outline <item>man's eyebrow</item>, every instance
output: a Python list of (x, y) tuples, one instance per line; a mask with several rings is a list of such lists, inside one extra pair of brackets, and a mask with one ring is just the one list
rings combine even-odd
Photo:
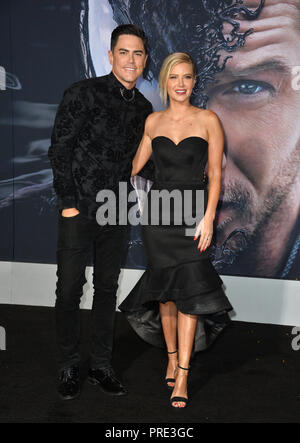
[(256, 64), (242, 68), (232, 69), (229, 67), (225, 69), (224, 73), (229, 74), (235, 77), (250, 75), (262, 71), (273, 71), (283, 74), (289, 75), (291, 72), (289, 66), (282, 61), (272, 59), (274, 60), (266, 60)]
[[(119, 51), (122, 51), (129, 52), (129, 50), (125, 48), (119, 48)], [(137, 53), (144, 53), (144, 51), (142, 50), (135, 50), (132, 52)]]

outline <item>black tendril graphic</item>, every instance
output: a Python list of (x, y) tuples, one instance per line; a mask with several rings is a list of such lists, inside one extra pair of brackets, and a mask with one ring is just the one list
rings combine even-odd
[[(158, 78), (160, 68), (165, 57), (172, 52), (188, 52), (195, 61), (197, 68), (197, 82), (192, 99), (193, 104), (202, 108), (206, 108), (209, 97), (203, 92), (208, 83), (216, 82), (216, 75), (224, 70), (227, 60), (233, 56), (228, 55), (222, 61), (220, 51), (232, 53), (245, 45), (247, 36), (253, 32), (252, 28), (241, 34), (240, 25), (236, 18), (255, 20), (261, 12), (266, 0), (261, 0), (259, 6), (255, 9), (250, 9), (245, 6), (243, 0), (185, 0), (184, 4), (179, 0), (109, 0), (113, 13), (114, 20), (119, 24), (133, 23), (141, 27), (145, 32), (149, 41), (149, 70), (146, 74), (147, 79)], [(224, 24), (229, 24), (232, 28), (229, 35), (224, 35)]]
[[(249, 238), (248, 234), (245, 230), (237, 228), (231, 232), (225, 240), (223, 244), (217, 245), (214, 243), (211, 245), (210, 252), (212, 262), (216, 270), (219, 272), (226, 270), (226, 267), (232, 265), (240, 253), (244, 251), (249, 243)], [(234, 240), (235, 245), (234, 249), (228, 244), (230, 240)]]

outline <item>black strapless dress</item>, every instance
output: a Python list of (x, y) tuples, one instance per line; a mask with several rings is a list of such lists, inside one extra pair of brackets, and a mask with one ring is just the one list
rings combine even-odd
[[(192, 215), (196, 216), (196, 190), (203, 190), (205, 205), (207, 201), (207, 192), (204, 188), (204, 171), (208, 157), (208, 142), (200, 137), (187, 137), (176, 146), (170, 138), (159, 136), (152, 139), (153, 157), (155, 168), (155, 180), (147, 196), (148, 210), (142, 219), (142, 239), (147, 261), (147, 269), (119, 308), (126, 316), (129, 322), (138, 335), (150, 344), (161, 347), (165, 347), (159, 312), (159, 302), (173, 301), (182, 313), (197, 315), (198, 319), (194, 347), (194, 352), (206, 349), (215, 339), (230, 321), (228, 314), (232, 307), (222, 288), (222, 281), (212, 264), (209, 255), (209, 248), (201, 253), (197, 248), (199, 242), (199, 238), (195, 241), (193, 235), (186, 235), (186, 218), (182, 217), (182, 223), (178, 225), (178, 216), (175, 224), (175, 215), (176, 211), (171, 204), (169, 208), (170, 223), (166, 225), (162, 220), (162, 215), (159, 211), (157, 219), (149, 218), (151, 213), (151, 194), (163, 190), (181, 192), (183, 209), (185, 195), (184, 191), (190, 190), (190, 197)], [(146, 216), (148, 224), (144, 222)]]

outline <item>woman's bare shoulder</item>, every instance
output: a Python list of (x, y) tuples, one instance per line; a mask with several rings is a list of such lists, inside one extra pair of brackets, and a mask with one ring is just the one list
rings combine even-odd
[(208, 129), (206, 130), (214, 130), (222, 126), (220, 119), (217, 114), (213, 111), (209, 109), (199, 109), (199, 111), (196, 118), (200, 120), (198, 121)]
[(199, 118), (206, 120), (218, 120), (219, 118), (217, 114), (213, 111), (209, 109), (194, 108), (196, 109), (196, 114), (198, 119)]
[(163, 115), (164, 111), (158, 111), (151, 113), (147, 118), (147, 122), (151, 122), (150, 123), (157, 120), (158, 119)]

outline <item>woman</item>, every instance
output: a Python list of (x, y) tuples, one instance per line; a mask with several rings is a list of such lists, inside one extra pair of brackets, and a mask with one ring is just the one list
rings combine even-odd
[[(197, 108), (190, 104), (190, 97), (196, 81), (195, 64), (187, 53), (175, 53), (168, 56), (163, 63), (159, 79), (162, 98), (166, 104), (168, 97), (169, 105), (166, 110), (153, 113), (147, 118), (144, 135), (133, 161), (132, 176), (137, 175), (153, 153), (156, 174), (154, 183), (148, 195), (148, 211), (143, 210), (142, 237), (147, 260), (147, 269), (129, 295), (120, 306), (120, 310), (125, 312), (129, 321), (140, 336), (150, 343), (160, 346), (166, 344), (169, 358), (166, 375), (166, 385), (172, 390), (171, 401), (172, 407), (184, 407), (188, 404), (187, 378), (192, 351), (196, 352), (206, 348), (230, 320), (227, 313), (232, 308), (221, 287), (222, 281), (213, 267), (209, 258), (209, 249), (213, 233), (213, 224), (220, 192), (223, 149), (224, 140), (220, 123), (216, 114), (211, 111)], [(186, 235), (187, 221), (178, 223), (178, 211), (169, 205), (167, 212), (170, 217), (170, 223), (166, 225), (162, 220), (163, 209), (155, 213), (152, 197), (159, 191), (178, 191), (184, 205), (185, 191), (192, 193), (192, 215), (197, 214), (197, 200), (199, 196), (196, 191), (204, 190), (204, 171), (208, 159), (209, 189), (205, 213), (199, 224), (195, 226), (195, 236)], [(151, 214), (152, 219), (147, 218)]]

